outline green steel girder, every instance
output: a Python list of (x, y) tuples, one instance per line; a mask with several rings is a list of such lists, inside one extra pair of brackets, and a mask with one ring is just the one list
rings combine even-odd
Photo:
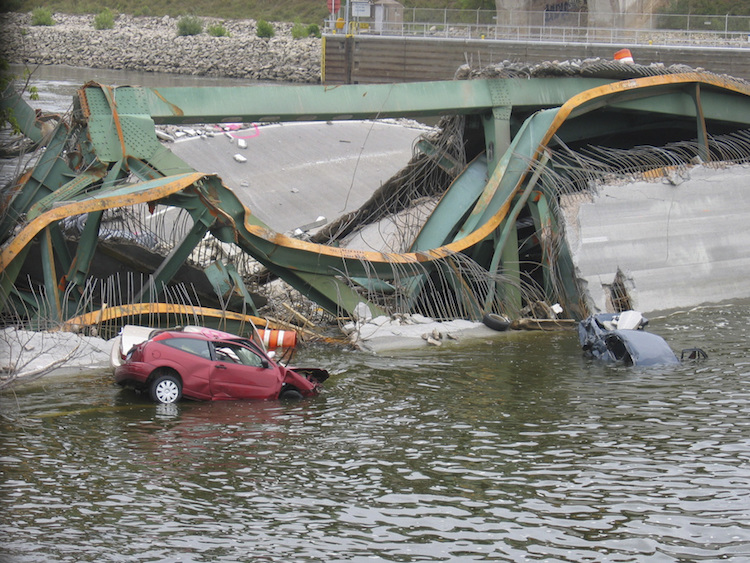
[(148, 284), (143, 286), (135, 298), (135, 302), (142, 302), (147, 297), (149, 302), (155, 300), (162, 290), (165, 284), (169, 283), (196, 247), (203, 239), (214, 221), (214, 217), (210, 213), (209, 209), (204, 208), (191, 214), (195, 223), (179, 244), (175, 246), (149, 278)]
[[(490, 273), (497, 273), (502, 262), (502, 273), (511, 283), (503, 283), (502, 293), (503, 299), (510, 310), (520, 311), (522, 298), (521, 293), (520, 261), (518, 253), (518, 241), (516, 220), (527, 203), (549, 159), (548, 153), (544, 153), (531, 177), (524, 187), (522, 192), (513, 200), (513, 206), (507, 214), (502, 224), (502, 229), (499, 236), (495, 242), (495, 250), (489, 268)], [(484, 312), (490, 312), (493, 302), (495, 282), (491, 279), (490, 288), (484, 306)]]
[(88, 213), (86, 222), (78, 242), (76, 256), (68, 271), (66, 276), (67, 280), (79, 286), (83, 286), (87, 277), (92, 261), (94, 257), (98, 241), (98, 235), (103, 215), (103, 210)]
[(518, 133), (494, 170), (481, 196), (474, 207), (470, 215), (463, 224), (454, 241), (460, 240), (489, 220), (489, 216), (495, 214), (499, 208), (509, 207), (511, 200), (539, 146), (539, 140), (549, 128), (557, 115), (557, 109), (538, 112), (526, 121)]
[(560, 213), (556, 210), (558, 204), (556, 199), (548, 197), (542, 192), (537, 192), (538, 196), (529, 206), (542, 247), (542, 266), (544, 270), (544, 281), (547, 297), (557, 299), (569, 317), (580, 319), (584, 318), (590, 314), (582, 300), (578, 286), (575, 266), (567, 244), (561, 244), (563, 234), (556, 220)]
[(732, 89), (723, 91), (712, 84), (705, 84), (698, 81), (694, 82), (660, 84), (646, 87), (634, 87), (610, 96), (599, 97), (579, 104), (570, 112), (568, 119), (573, 119), (607, 106), (615, 110), (628, 110), (688, 119), (696, 116), (699, 110), (696, 106), (695, 88), (701, 88), (700, 104), (706, 120), (750, 126), (750, 116), (747, 111), (747, 92), (738, 92)]
[(0, 95), (0, 111), (7, 111), (23, 133), (27, 137), (35, 143), (41, 142), (44, 135), (42, 131), (41, 123), (37, 118), (36, 111), (28, 104), (23, 100), (22, 96), (16, 92), (11, 82)]
[[(19, 219), (45, 197), (33, 214), (46, 215), (57, 206), (78, 200), (83, 209), (93, 197), (142, 199), (140, 191), (165, 189), (165, 195), (148, 200), (185, 207), (196, 220), (193, 233), (162, 264), (157, 273), (160, 282), (169, 279), (208, 228), (222, 240), (236, 242), (268, 268), (327, 308), (351, 311), (363, 299), (340, 279), (343, 272), (352, 277), (367, 275), (392, 276), (393, 264), (442, 267), (440, 260), (458, 251), (482, 257), (482, 264), (510, 264), (517, 261), (518, 242), (510, 243), (516, 228), (511, 208), (524, 186), (534, 186), (526, 180), (544, 149), (554, 138), (582, 140), (606, 131), (596, 124), (596, 110), (653, 116), (683, 124), (691, 123), (696, 136), (704, 145), (712, 126), (725, 123), (737, 127), (750, 125), (750, 87), (702, 73), (650, 77), (622, 81), (586, 78), (512, 79), (437, 82), (416, 84), (226, 88), (110, 88), (90, 83), (79, 91), (79, 107), (87, 121), (82, 150), (89, 164), (106, 163), (111, 175), (99, 190), (79, 200), (90, 179), (71, 183), (75, 174), (60, 158), (69, 134), (60, 131), (49, 143), (46, 159), (39, 163), (15, 203), (13, 220)], [(412, 252), (398, 255), (330, 248), (293, 240), (274, 232), (247, 211), (237, 197), (216, 178), (189, 174), (193, 170), (163, 147), (154, 134), (154, 123), (291, 121), (428, 116), (455, 114), (479, 114), (484, 124), (489, 178), (469, 191), (471, 213), (444, 219), (451, 224), (432, 223), (455, 237), (437, 242), (428, 220), (426, 233)], [(8, 294), (8, 272), (17, 272), (18, 260), (28, 248), (11, 240), (11, 248), (2, 249), (3, 291)], [(54, 231), (47, 231), (47, 279), (54, 280)], [(144, 180), (144, 185), (108, 187), (127, 170)], [(572, 269), (563, 256), (558, 256), (558, 267)], [(625, 129), (625, 118), (615, 121), (615, 131)], [(5, 222), (0, 230), (4, 236), (14, 224)], [(546, 211), (533, 211), (542, 225)], [(166, 184), (183, 186), (166, 194)], [(82, 258), (78, 277), (88, 268)], [(458, 183), (449, 190), (461, 196)], [(462, 282), (456, 278), (453, 287), (460, 290)], [(520, 127), (513, 124), (530, 114)], [(25, 125), (32, 130), (37, 126), (33, 121)], [(158, 175), (167, 176), (162, 187)], [(47, 197), (58, 189), (60, 197)]]
[(42, 232), (41, 245), (41, 251), (43, 275), (47, 301), (49, 305), (48, 313), (52, 321), (61, 321), (60, 298), (54, 256), (52, 239), (49, 226)]
[[(320, 121), (342, 119), (373, 119), (387, 117), (413, 117), (489, 111), (499, 103), (493, 93), (494, 84), (500, 83), (503, 91), (503, 106), (555, 107), (562, 104), (571, 97), (590, 88), (612, 82), (606, 79), (540, 79), (510, 80), (506, 79), (335, 86), (316, 85), (200, 88), (178, 87), (132, 89), (141, 91), (128, 94), (147, 104), (147, 112), (156, 123), (171, 124), (233, 122)], [(124, 95), (118, 93), (118, 108)]]
[(552, 246), (552, 242), (553, 234), (557, 234), (557, 230), (553, 229), (554, 221), (547, 196), (541, 191), (536, 191), (530, 199), (528, 203), (528, 209), (533, 220), (535, 229), (542, 253), (541, 266), (543, 270), (543, 285), (545, 293), (545, 297), (549, 303), (551, 299), (561, 299), (556, 293), (554, 286), (555, 280), (552, 266), (554, 258), (554, 252)]
[(6, 211), (0, 217), (0, 240), (25, 216), (31, 206), (55, 191), (61, 186), (66, 184), (76, 176), (75, 172), (69, 168), (63, 156), (68, 139), (68, 131), (66, 126), (61, 123), (55, 129), (47, 144), (46, 149), (41, 155), (37, 163), (19, 191), (15, 192)]

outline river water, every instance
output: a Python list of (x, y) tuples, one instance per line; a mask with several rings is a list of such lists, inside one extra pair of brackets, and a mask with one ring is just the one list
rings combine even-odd
[(604, 366), (582, 358), (574, 332), (506, 333), (492, 339), (390, 355), (307, 348), (298, 359), (328, 367), (333, 373), (321, 396), (292, 405), (273, 402), (184, 403), (163, 408), (114, 385), (109, 372), (74, 378), (51, 378), (0, 396), (2, 455), (0, 522), (5, 540), (0, 550), (11, 561), (573, 561), (747, 561), (750, 555), (750, 302), (739, 302), (651, 319), (651, 330), (665, 337), (675, 350), (699, 344), (709, 353), (709, 360), (664, 368), (632, 369)]
[(710, 356), (705, 362), (645, 369), (604, 366), (583, 358), (574, 332), (498, 334), (496, 338), (408, 352), (375, 355), (322, 348), (303, 348), (298, 362), (325, 366), (333, 373), (321, 396), (294, 404), (272, 402), (182, 403), (167, 408), (114, 385), (110, 372), (74, 377), (50, 377), (0, 396), (0, 561), (24, 562), (93, 561), (203, 562), (338, 561), (540, 561), (593, 562), (750, 560), (750, 301), (740, 301), (651, 317), (650, 330), (664, 337), (675, 350), (700, 345)]

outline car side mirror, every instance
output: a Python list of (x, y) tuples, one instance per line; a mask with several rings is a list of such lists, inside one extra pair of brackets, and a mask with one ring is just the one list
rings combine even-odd
[(265, 369), (267, 369), (269, 368), (269, 364), (267, 360), (266, 359), (262, 359), (261, 362), (261, 367)]

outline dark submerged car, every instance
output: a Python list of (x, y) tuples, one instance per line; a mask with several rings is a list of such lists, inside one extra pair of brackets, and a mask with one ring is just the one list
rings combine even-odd
[(580, 322), (578, 328), (580, 343), (585, 354), (593, 358), (612, 363), (621, 363), (627, 366), (646, 366), (676, 364), (680, 361), (663, 338), (655, 334), (642, 330), (649, 323), (640, 313), (633, 311), (627, 311), (617, 314), (604, 313), (593, 315)]
[(206, 329), (194, 332), (176, 331), (156, 331), (147, 339), (133, 346), (115, 369), (115, 381), (122, 386), (147, 391), (153, 400), (160, 403), (175, 403), (183, 397), (200, 400), (253, 399), (259, 400), (301, 398), (318, 394), (321, 383), (329, 376), (326, 370), (315, 368), (289, 368), (275, 362), (261, 345), (252, 340), (227, 333)]

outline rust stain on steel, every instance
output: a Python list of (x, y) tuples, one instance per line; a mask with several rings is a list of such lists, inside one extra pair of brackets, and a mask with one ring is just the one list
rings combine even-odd
[(174, 104), (170, 102), (165, 98), (160, 93), (157, 89), (154, 88), (150, 90), (162, 101), (169, 106), (173, 114), (180, 117), (184, 116), (184, 111), (180, 108)]
[(114, 97), (114, 87), (99, 85), (104, 91), (108, 101), (109, 101), (113, 119), (121, 147), (121, 153), (123, 157), (127, 157), (126, 146), (121, 123), (117, 109), (117, 104)]

